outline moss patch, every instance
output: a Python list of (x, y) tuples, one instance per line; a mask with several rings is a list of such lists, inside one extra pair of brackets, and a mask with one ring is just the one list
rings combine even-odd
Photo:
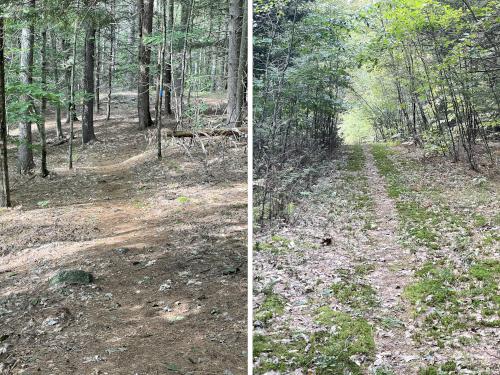
[(354, 282), (342, 281), (332, 285), (331, 290), (337, 300), (341, 303), (357, 309), (361, 309), (374, 306), (377, 304), (376, 293), (370, 285)]
[(271, 319), (276, 316), (283, 314), (285, 304), (282, 298), (269, 290), (266, 294), (264, 301), (260, 307), (256, 310), (255, 315), (255, 319), (265, 324)]
[(86, 285), (91, 283), (95, 280), (91, 273), (81, 270), (63, 270), (58, 272), (55, 276), (51, 278), (49, 282), (51, 286), (62, 285)]
[(375, 344), (373, 336), (373, 328), (367, 321), (361, 318), (355, 318), (343, 312), (335, 311), (330, 308), (325, 306), (318, 309), (316, 319), (318, 323), (332, 328), (329, 333), (321, 336), (316, 336), (316, 347), (318, 354), (316, 361), (316, 367), (318, 370), (318, 374), (346, 373), (357, 374), (362, 374), (363, 372), (360, 366), (351, 359), (355, 356), (369, 360), (373, 358), (375, 351)]
[(289, 251), (292, 245), (292, 241), (282, 236), (277, 235), (273, 235), (269, 241), (265, 242), (257, 242), (254, 246), (254, 251), (265, 251), (270, 252), (277, 255), (285, 253)]

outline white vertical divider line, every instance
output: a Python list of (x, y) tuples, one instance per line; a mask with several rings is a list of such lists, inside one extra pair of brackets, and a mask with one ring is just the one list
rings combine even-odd
[(247, 335), (248, 375), (253, 375), (253, 282), (253, 0), (247, 0), (247, 14), (248, 20), (247, 25), (248, 39), (247, 37), (248, 45), (247, 99), (248, 109), (248, 170), (247, 174), (248, 184), (248, 264), (247, 280), (248, 295), (247, 308), (248, 312)]

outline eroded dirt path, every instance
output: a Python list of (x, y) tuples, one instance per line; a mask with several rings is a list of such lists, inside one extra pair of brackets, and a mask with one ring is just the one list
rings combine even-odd
[[(14, 178), (13, 209), (0, 212), (0, 373), (85, 374), (246, 374), (246, 156), (243, 145), (226, 144), (224, 157), (219, 151), (222, 140), (213, 140), (204, 145), (210, 153), (207, 158), (198, 145), (186, 143), (184, 147), (171, 143), (166, 147), (164, 160), (156, 161), (147, 134), (136, 131), (134, 116), (123, 107), (110, 122), (98, 120), (96, 131), (101, 142), (75, 149), (76, 169), (70, 173), (65, 170), (66, 144), (49, 148), (49, 167), (55, 172), (48, 178)], [(81, 269), (92, 273), (96, 279), (92, 285), (52, 288), (47, 281), (61, 269)]]
[(364, 146), (363, 150), (366, 161), (365, 170), (371, 197), (373, 201), (374, 225), (369, 231), (370, 245), (366, 250), (374, 264), (374, 270), (367, 275), (367, 281), (376, 292), (379, 303), (374, 312), (375, 329), (376, 357), (374, 364), (374, 368), (387, 368), (398, 374), (412, 374), (417, 372), (422, 363), (419, 359), (418, 351), (407, 328), (413, 324), (409, 304), (403, 300), (402, 294), (406, 286), (412, 282), (412, 271), (411, 266), (415, 261), (409, 250), (402, 247), (399, 243), (398, 232), (400, 224), (394, 201), (388, 195), (384, 178), (380, 175), (369, 146)]

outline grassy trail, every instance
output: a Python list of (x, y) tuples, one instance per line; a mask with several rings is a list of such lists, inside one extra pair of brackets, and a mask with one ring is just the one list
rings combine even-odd
[(401, 149), (379, 145), (347, 147), (329, 162), (331, 173), (320, 180), (310, 192), (305, 192), (290, 222), (271, 233), (258, 234), (255, 249), (255, 331), (254, 350), (256, 373), (375, 374), (492, 374), (497, 372), (498, 300), (497, 286), (499, 278), (497, 197), (498, 181), (470, 173), (441, 160), (436, 164), (427, 164)]

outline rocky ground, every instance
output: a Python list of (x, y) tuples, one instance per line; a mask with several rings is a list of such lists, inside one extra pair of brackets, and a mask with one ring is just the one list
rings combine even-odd
[(310, 191), (304, 192), (289, 223), (256, 234), (254, 252), (254, 355), (255, 374), (500, 374), (498, 282), (500, 278), (499, 228), (500, 224), (498, 193), (500, 186), (498, 171), (477, 173), (441, 158), (430, 159), (415, 150), (378, 144), (366, 146), (346, 146), (321, 165), (329, 171)]
[[(164, 157), (160, 162), (155, 158), (153, 131), (136, 131), (137, 119), (127, 94), (116, 98), (120, 103), (115, 108), (110, 122), (99, 116), (96, 125), (97, 142), (89, 146), (80, 146), (77, 132), (74, 171), (66, 171), (67, 144), (49, 147), (49, 177), (12, 175), (14, 208), (0, 211), (0, 374), (246, 374), (246, 304), (247, 296), (246, 235), (247, 225), (246, 146), (243, 139), (220, 138), (177, 141), (165, 138)], [(92, 277), (68, 274), (60, 274), (65, 270), (79, 270), (90, 273)], [(217, 114), (203, 118), (208, 123), (218, 121)], [(11, 172), (14, 168), (14, 149), (10, 149)], [(53, 123), (49, 123), (48, 137), (54, 137)]]

